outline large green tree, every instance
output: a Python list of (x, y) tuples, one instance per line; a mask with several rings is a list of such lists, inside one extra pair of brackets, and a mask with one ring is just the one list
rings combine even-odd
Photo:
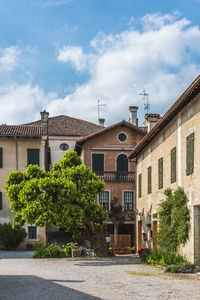
[(98, 176), (94, 173), (82, 163), (80, 158), (75, 151), (68, 151), (59, 162), (54, 164), (51, 172), (46, 172), (36, 165), (30, 165), (25, 172), (17, 171), (11, 172), (5, 184), (5, 190), (11, 203), (10, 208), (15, 214), (13, 219), (15, 227), (21, 227), (26, 223), (38, 226), (43, 226), (59, 228), (64, 228), (66, 232), (72, 232), (75, 238), (80, 239), (86, 239), (90, 241), (91, 245), (96, 251), (102, 255), (107, 255), (108, 251), (105, 238), (104, 222), (108, 216), (103, 210), (102, 206), (96, 203), (96, 196), (103, 191), (105, 187), (104, 182), (100, 180)]

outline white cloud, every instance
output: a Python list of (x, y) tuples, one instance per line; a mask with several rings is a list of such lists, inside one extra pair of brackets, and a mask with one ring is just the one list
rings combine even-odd
[(6, 87), (0, 89), (0, 102), (1, 106), (0, 115), (0, 124), (21, 124), (26, 122), (30, 122), (36, 120), (40, 118), (40, 112), (44, 109), (48, 102), (50, 102), (57, 96), (54, 94), (45, 94), (43, 90), (37, 86), (32, 87), (31, 83), (28, 83), (24, 85), (10, 85)]
[(128, 105), (139, 105), (139, 119), (143, 122), (143, 99), (139, 95), (145, 88), (148, 93), (151, 106), (151, 112), (164, 112), (199, 74), (200, 66), (200, 29), (196, 26), (192, 26), (186, 18), (179, 19), (176, 14), (166, 15), (154, 14), (145, 16), (140, 20), (143, 27), (136, 29), (132, 28), (117, 34), (108, 34), (100, 33), (90, 42), (91, 52), (87, 53), (80, 47), (66, 46), (58, 50), (57, 59), (63, 63), (71, 63), (75, 70), (80, 72), (87, 71), (90, 77), (88, 81), (74, 87), (74, 91), (62, 98), (58, 98), (55, 94), (45, 94), (42, 89), (29, 84), (21, 86), (11, 86), (6, 90), (0, 92), (1, 109), (0, 114), (0, 122), (27, 122), (39, 117), (39, 111), (45, 108), (52, 115), (65, 114), (92, 121), (97, 122), (97, 100), (107, 104), (107, 110), (101, 113), (101, 117), (106, 117), (106, 125), (129, 117)]
[(78, 71), (80, 72), (87, 68), (87, 62), (88, 58), (87, 56), (83, 54), (83, 51), (81, 47), (74, 47), (76, 46), (68, 47), (64, 46), (63, 48), (58, 50), (58, 58), (57, 56), (58, 61), (66, 63), (69, 62), (71, 62), (73, 67)]
[(107, 124), (124, 118), (128, 119), (128, 105), (138, 105), (143, 108), (143, 101), (139, 94), (145, 88), (149, 94), (150, 101), (153, 112), (161, 111), (161, 107), (167, 108), (184, 90), (194, 79), (199, 73), (200, 62), (195, 61), (194, 57), (200, 53), (200, 28), (190, 25), (190, 21), (184, 18), (178, 19), (176, 11), (174, 14), (170, 15), (153, 14), (144, 16), (141, 20), (142, 28), (138, 29), (132, 29), (116, 34), (107, 34), (100, 33), (90, 43), (92, 47), (96, 52), (97, 55), (83, 54), (83, 50), (79, 47), (65, 47), (60, 50), (58, 60), (65, 62), (72, 62), (74, 69), (81, 71), (86, 70), (90, 73), (90, 78), (88, 82), (82, 85), (77, 86), (74, 92), (61, 99), (55, 100), (47, 106), (50, 112), (54, 114), (64, 113), (95, 121), (97, 114), (97, 99), (100, 98), (101, 102), (108, 104), (108, 108), (104, 115), (107, 119)]
[(59, 1), (51, 1), (50, 3), (50, 1), (43, 4), (42, 7), (43, 8), (45, 8), (53, 6), (58, 6), (67, 4), (71, 2), (73, 0), (61, 0)]
[(19, 53), (20, 55), (20, 50), (15, 46), (11, 46), (13, 47), (5, 48), (0, 48), (0, 71), (12, 71), (17, 64)]

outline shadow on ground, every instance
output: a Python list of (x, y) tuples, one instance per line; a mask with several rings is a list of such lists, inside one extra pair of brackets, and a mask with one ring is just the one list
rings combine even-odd
[(88, 258), (81, 259), (74, 265), (83, 266), (108, 266), (119, 265), (123, 265), (144, 264), (139, 257), (133, 256), (135, 257), (125, 256), (127, 257), (119, 256), (114, 256), (116, 257), (102, 258), (94, 258), (96, 259)]
[(17, 300), (15, 299), (23, 300), (41, 300), (39, 299), (46, 300), (54, 299), (61, 300), (68, 299), (78, 300), (82, 299), (95, 300), (100, 300), (100, 298), (84, 293), (68, 287), (63, 285), (69, 283), (80, 283), (85, 281), (77, 280), (46, 280), (42, 278), (36, 276), (28, 275), (19, 275), (13, 276), (8, 275), (4, 276), (0, 276), (0, 300)]

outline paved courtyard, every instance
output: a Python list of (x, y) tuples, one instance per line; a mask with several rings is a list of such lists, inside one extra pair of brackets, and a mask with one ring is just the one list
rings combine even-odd
[[(123, 299), (130, 300), (150, 299), (154, 300), (159, 299), (176, 299), (187, 300), (200, 299), (200, 275), (171, 275), (165, 274), (160, 268), (144, 265), (137, 257), (115, 257), (105, 259), (101, 258), (97, 259), (39, 259), (21, 258), (15, 259), (9, 258), (4, 258), (0, 259), (0, 300), (27, 300), (38, 299), (47, 300), (54, 299), (58, 300), (65, 299), (89, 299), (93, 300), (98, 299)], [(1, 257), (6, 257), (1, 253)]]

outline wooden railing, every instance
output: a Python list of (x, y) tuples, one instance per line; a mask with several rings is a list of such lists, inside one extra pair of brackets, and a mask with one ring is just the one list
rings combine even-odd
[(105, 181), (106, 182), (133, 182), (134, 180), (134, 178), (135, 172), (117, 171), (95, 171), (95, 172), (99, 177), (101, 179)]

